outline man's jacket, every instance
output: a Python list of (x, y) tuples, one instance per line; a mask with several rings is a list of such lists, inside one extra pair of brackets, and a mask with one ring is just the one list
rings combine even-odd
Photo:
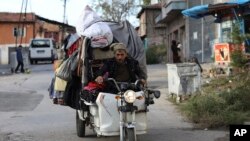
[(19, 62), (23, 62), (22, 49), (23, 48), (19, 47), (16, 49), (16, 55), (18, 63)]
[[(138, 61), (132, 58), (128, 57), (125, 60), (125, 62), (127, 65), (129, 73), (131, 83), (132, 82), (134, 82), (138, 79), (145, 79), (145, 75), (144, 77), (143, 74), (139, 66), (139, 65)], [(108, 72), (108, 76), (109, 78), (113, 78), (117, 75), (120, 75), (118, 74), (117, 73), (117, 63), (115, 59), (115, 58), (110, 59), (112, 60), (107, 61), (101, 69), (97, 72), (97, 76), (102, 76), (107, 72)]]

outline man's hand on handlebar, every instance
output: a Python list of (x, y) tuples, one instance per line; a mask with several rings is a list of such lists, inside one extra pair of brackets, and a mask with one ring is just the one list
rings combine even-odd
[(143, 79), (140, 80), (143, 86), (147, 86), (147, 81)]
[(95, 80), (98, 84), (102, 84), (104, 80), (105, 79), (101, 76), (98, 76)]

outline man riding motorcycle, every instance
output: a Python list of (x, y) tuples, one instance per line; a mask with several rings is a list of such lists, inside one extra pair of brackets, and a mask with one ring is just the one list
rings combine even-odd
[[(110, 46), (112, 50), (113, 48), (114, 54), (114, 58), (113, 58), (105, 63), (102, 67), (97, 73), (97, 76), (95, 80), (97, 83), (102, 84), (104, 80), (104, 78), (103, 76), (111, 78), (114, 78), (116, 81), (121, 82), (134, 82), (139, 79), (142, 83), (144, 86), (146, 83), (146, 76), (143, 76), (142, 70), (140, 69), (138, 61), (134, 59), (131, 57), (129, 57), (125, 46), (123, 43), (114, 43)], [(107, 83), (107, 85), (105, 89), (105, 91), (110, 91), (114, 90), (111, 85)]]

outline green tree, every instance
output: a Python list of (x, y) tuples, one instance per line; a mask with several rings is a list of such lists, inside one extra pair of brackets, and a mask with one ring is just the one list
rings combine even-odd
[(147, 64), (152, 64), (165, 63), (167, 59), (167, 49), (164, 44), (160, 45), (156, 45), (150, 46), (151, 47), (147, 48), (146, 53)]
[(143, 0), (143, 5), (150, 5), (151, 0)]
[(246, 41), (247, 36), (241, 33), (240, 28), (240, 24), (238, 23), (233, 23), (231, 35), (232, 43), (239, 45), (243, 43), (244, 41), (245, 39)]
[(119, 22), (126, 19), (131, 15), (137, 14), (134, 12), (137, 12), (136, 9), (137, 6), (139, 1), (137, 0), (127, 0), (123, 1), (119, 0), (94, 0), (92, 4), (95, 10), (102, 13), (102, 18), (105, 20), (109, 20)]
[(233, 67), (240, 67), (240, 68), (244, 66), (247, 61), (247, 60), (242, 50), (241, 51), (241, 47), (245, 40), (250, 38), (250, 35), (248, 34), (244, 34), (241, 32), (240, 25), (239, 23), (234, 23), (232, 27), (231, 38), (232, 42), (235, 46), (234, 45), (234, 50), (231, 54), (232, 61), (231, 64)]

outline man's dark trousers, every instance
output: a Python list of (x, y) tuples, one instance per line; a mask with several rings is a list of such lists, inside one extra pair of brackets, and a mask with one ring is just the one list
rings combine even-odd
[(21, 65), (21, 71), (23, 74), (24, 70), (23, 65), (24, 67), (24, 65), (22, 61), (18, 61), (18, 64), (15, 70), (16, 73)]

